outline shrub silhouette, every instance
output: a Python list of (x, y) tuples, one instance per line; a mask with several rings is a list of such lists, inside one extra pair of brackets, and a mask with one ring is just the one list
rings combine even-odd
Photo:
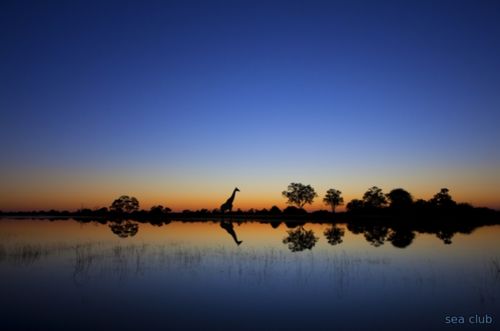
[(149, 215), (152, 217), (162, 217), (171, 212), (171, 209), (167, 207), (163, 207), (162, 205), (157, 205), (159, 206), (154, 206), (150, 208)]
[(274, 205), (274, 207), (273, 205), (269, 211), (269, 214), (274, 215), (282, 214), (280, 213), (282, 212), (280, 208)]
[(283, 210), (283, 214), (288, 215), (306, 215), (307, 213), (308, 212), (303, 209), (292, 206), (289, 206)]

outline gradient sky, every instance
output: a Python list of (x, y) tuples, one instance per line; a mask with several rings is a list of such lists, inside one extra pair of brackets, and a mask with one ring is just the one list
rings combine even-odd
[[(234, 208), (285, 206), (281, 193), (291, 181), (313, 185), (321, 197), (329, 187), (342, 190), (346, 201), (360, 197), (367, 188), (375, 184), (387, 191), (403, 186), (417, 198), (429, 198), (445, 186), (456, 200), (500, 209), (500, 1), (176, 1), (2, 1), (0, 6), (0, 210), (20, 210), (108, 206), (119, 194), (135, 195), (145, 208), (161, 203), (175, 210), (218, 207), (237, 185), (240, 189)], [(324, 208), (319, 199), (309, 209)]]

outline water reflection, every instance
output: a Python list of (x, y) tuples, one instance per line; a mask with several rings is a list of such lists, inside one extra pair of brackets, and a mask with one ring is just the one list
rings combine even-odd
[(9, 252), (3, 249), (4, 253), (3, 252), (2, 257), (17, 265), (21, 265), (28, 266), (33, 264), (39, 260), (43, 257), (49, 255), (52, 250), (48, 247), (43, 247), (38, 244), (20, 244), (13, 246)]
[(121, 238), (125, 238), (132, 237), (136, 235), (139, 229), (139, 225), (136, 223), (132, 222), (128, 220), (123, 221), (119, 220), (121, 221), (114, 221), (110, 222), (109, 226), (112, 232), (116, 235)]
[[(0, 272), (4, 280), (0, 285), (0, 305), (4, 314), (2, 329), (13, 330), (47, 329), (54, 330), (130, 329), (227, 330), (246, 329), (329, 330), (333, 327), (342, 330), (402, 329), (410, 323), (417, 329), (439, 329), (443, 324), (441, 313), (492, 313), (500, 309), (500, 261), (497, 236), (500, 226), (480, 230), (470, 234), (463, 228), (451, 247), (445, 247), (436, 237), (439, 228), (417, 228), (401, 224), (386, 225), (361, 223), (356, 225), (307, 223), (290, 229), (283, 222), (274, 229), (265, 221), (239, 223), (235, 220), (197, 222), (192, 220), (174, 221), (166, 228), (154, 226), (148, 221), (118, 222), (103, 221), (81, 224), (71, 221), (0, 221)], [(333, 306), (338, 315), (347, 317), (332, 324), (330, 318)], [(222, 324), (219, 316), (221, 311), (228, 312)], [(387, 244), (377, 249), (373, 242)], [(112, 319), (108, 316), (124, 316), (128, 318)], [(57, 317), (40, 319), (40, 315)], [(381, 325), (389, 319), (391, 326)], [(246, 245), (237, 246), (243, 238)], [(420, 240), (420, 246), (411, 244)]]
[[(354, 235), (362, 235), (368, 243), (374, 247), (381, 247), (386, 242), (390, 242), (395, 248), (406, 248), (414, 242), (418, 233), (424, 233), (433, 234), (446, 245), (453, 244), (452, 238), (458, 233), (463, 234), (469, 234), (480, 226), (472, 223), (454, 222), (433, 223), (422, 221), (422, 223), (405, 223), (404, 219), (397, 222), (384, 223), (378, 222), (351, 222), (346, 225), (332, 224), (322, 232), (330, 245), (338, 245), (344, 242), (345, 228)], [(287, 231), (287, 236), (281, 241), (289, 246), (291, 251), (297, 252), (314, 247), (318, 239), (311, 230), (304, 230), (305, 224), (317, 224), (317, 222), (311, 223), (300, 220), (260, 220), (259, 223), (268, 223), (274, 229), (279, 229), (282, 224), (292, 231)], [(121, 238), (132, 238), (138, 233), (140, 223), (147, 223), (160, 227), (172, 223), (171, 219), (127, 220), (119, 220), (93, 219), (84, 218), (75, 220), (82, 223), (94, 223), (107, 224), (113, 234)], [(239, 239), (234, 227), (235, 219), (224, 219), (216, 221), (231, 237), (238, 246), (244, 241)], [(190, 223), (205, 222), (207, 220), (183, 220)], [(253, 222), (237, 220), (238, 224)], [(0, 259), (2, 254), (0, 247)]]
[(452, 240), (451, 240), (454, 235), (454, 231), (453, 233), (452, 231), (447, 229), (442, 229), (444, 230), (438, 230), (436, 234), (436, 237), (442, 240), (444, 244), (448, 245), (451, 244), (452, 244)]
[(354, 223), (348, 225), (348, 229), (355, 234), (363, 234), (367, 242), (368, 242), (375, 247), (379, 247), (383, 245), (388, 236), (389, 232), (389, 227), (384, 225), (374, 224), (362, 224)]
[(343, 238), (345, 234), (345, 230), (336, 225), (332, 225), (331, 227), (327, 228), (324, 232), (324, 234), (329, 244), (333, 245), (337, 245), (343, 242)]
[(428, 233), (433, 234), (438, 238), (446, 245), (452, 244), (452, 238), (456, 233), (469, 234), (477, 227), (473, 225), (455, 224), (437, 224), (439, 225), (425, 223), (421, 224), (404, 224), (402, 220), (400, 223), (390, 224), (389, 225), (376, 223), (372, 224), (364, 222), (362, 223), (349, 223), (346, 228), (352, 233), (356, 235), (362, 234), (367, 242), (376, 247), (380, 247), (387, 241), (391, 243), (394, 247), (401, 248), (405, 248), (411, 245), (414, 241), (416, 237), (416, 233)]
[(397, 228), (397, 227), (392, 230), (387, 238), (387, 240), (391, 242), (394, 247), (401, 248), (405, 248), (409, 246), (413, 241), (415, 237), (415, 233), (409, 229), (407, 228)]
[[(256, 221), (242, 220), (237, 218), (208, 220), (204, 219), (190, 219), (179, 221), (165, 218), (161, 219), (119, 220), (115, 219), (111, 220), (102, 218), (93, 219), (89, 218), (79, 218), (70, 220), (57, 220), (63, 222), (72, 222), (76, 221), (83, 224), (104, 224), (113, 234), (122, 239), (129, 239), (136, 236), (142, 224), (148, 224), (159, 228), (172, 222), (197, 223), (215, 222), (230, 235), (235, 244), (240, 246), (243, 241), (236, 232), (234, 223), (243, 224), (261, 223), (270, 225), (275, 232), (285, 234), (286, 238), (280, 237), (277, 242), (289, 244), (292, 251), (298, 251), (314, 248), (317, 242), (315, 234), (308, 231), (309, 225), (315, 226), (321, 224), (324, 228), (320, 230), (324, 235), (324, 240), (331, 245), (339, 245), (350, 239), (345, 239), (346, 230), (354, 235), (359, 235), (373, 247), (381, 247), (388, 241), (392, 247), (403, 249), (407, 248), (417, 241), (420, 234), (431, 234), (440, 240), (444, 245), (451, 245), (456, 234), (468, 235), (478, 228), (485, 225), (476, 224), (471, 221), (470, 223), (448, 221), (444, 222), (425, 221), (417, 222), (405, 222), (405, 219), (384, 223), (380, 221), (358, 221), (345, 224), (337, 224), (329, 222), (309, 222), (302, 220), (281, 220), (277, 219), (271, 220), (264, 219)], [(16, 255), (37, 258), (37, 251), (32, 247)], [(0, 260), (6, 258), (0, 244)]]
[(82, 244), (77, 244), (74, 248), (75, 258), (74, 269), (72, 277), (75, 284), (82, 285), (90, 279), (90, 271), (92, 266), (99, 256), (93, 252), (92, 245), (88, 244), (80, 245)]
[(231, 236), (236, 244), (239, 246), (243, 241), (239, 240), (238, 239), (234, 229), (233, 222), (229, 220), (222, 220), (220, 223), (220, 227), (227, 231)]
[(492, 272), (497, 281), (500, 281), (500, 258), (493, 258), (491, 261), (491, 266)]
[(281, 223), (281, 221), (272, 220), (269, 222), (272, 228), (275, 229), (279, 227)]
[(283, 243), (288, 245), (288, 248), (293, 252), (298, 252), (307, 249), (311, 250), (315, 245), (319, 238), (315, 236), (314, 232), (311, 230), (306, 230), (300, 225), (297, 229), (293, 230), (287, 230), (288, 236), (283, 239)]

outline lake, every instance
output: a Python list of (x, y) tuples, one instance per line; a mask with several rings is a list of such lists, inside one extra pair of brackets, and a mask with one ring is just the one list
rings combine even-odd
[(500, 305), (500, 226), (482, 226), (469, 233), (444, 234), (440, 233), (397, 232), (383, 227), (373, 228), (369, 231), (344, 224), (337, 225), (313, 223), (294, 227), (290, 224), (253, 221), (237, 222), (200, 222), (172, 221), (161, 226), (130, 221), (122, 223), (64, 220), (0, 219), (0, 303), (1, 329), (10, 330), (326, 330), (378, 330), (499, 329)]

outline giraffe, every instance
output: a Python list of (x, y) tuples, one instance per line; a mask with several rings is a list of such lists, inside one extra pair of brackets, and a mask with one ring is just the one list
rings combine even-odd
[(226, 211), (227, 211), (231, 212), (233, 207), (233, 203), (235, 196), (236, 192), (241, 190), (236, 187), (233, 191), (232, 195), (230, 196), (226, 202), (222, 204), (220, 208), (221, 212), (222, 213), (224, 213)]

